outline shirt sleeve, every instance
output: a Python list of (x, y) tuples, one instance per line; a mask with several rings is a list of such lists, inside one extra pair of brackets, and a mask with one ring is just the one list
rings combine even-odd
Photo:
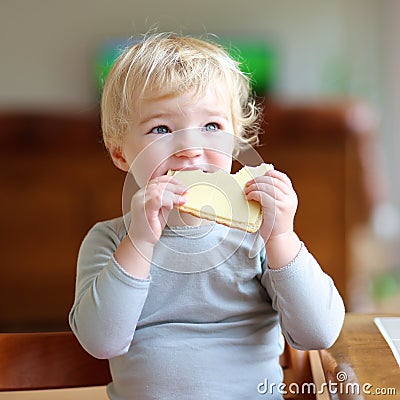
[(285, 267), (275, 270), (267, 268), (262, 278), (261, 282), (271, 298), (273, 307), (279, 314), (282, 331), (289, 344), (297, 349), (306, 350), (328, 348), (335, 342), (340, 332), (343, 323), (345, 311), (343, 301), (331, 278), (323, 272), (318, 263), (303, 243), (300, 251), (294, 260)]
[(92, 228), (83, 241), (79, 252), (77, 270), (75, 300), (69, 315), (69, 322), (72, 330), (81, 344), (89, 353), (98, 358), (111, 358), (123, 354), (128, 351), (144, 304), (147, 296), (150, 280), (135, 278), (123, 270), (114, 257), (114, 253), (120, 241), (119, 236), (111, 224), (99, 223)]

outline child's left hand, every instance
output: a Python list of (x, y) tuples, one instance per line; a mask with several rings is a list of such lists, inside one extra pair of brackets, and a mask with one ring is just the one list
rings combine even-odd
[(271, 170), (264, 175), (248, 181), (244, 190), (247, 200), (253, 200), (257, 201), (261, 204), (263, 212), (263, 220), (260, 229), (260, 233), (266, 243), (270, 240), (282, 235), (293, 232), (294, 228), (294, 218), (297, 208), (298, 202), (297, 195), (292, 185), (291, 181), (286, 174), (276, 170)]

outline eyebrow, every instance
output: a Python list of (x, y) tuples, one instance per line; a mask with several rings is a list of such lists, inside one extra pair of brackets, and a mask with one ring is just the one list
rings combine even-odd
[(139, 121), (139, 125), (143, 125), (154, 119), (165, 118), (163, 117), (167, 116), (171, 114), (168, 112), (162, 112), (158, 113), (152, 114), (146, 116)]
[[(145, 115), (139, 120), (139, 126), (146, 125), (149, 121), (171, 117), (176, 118), (175, 113), (170, 111), (160, 111), (153, 114)], [(224, 121), (229, 121), (229, 117), (226, 113), (221, 110), (210, 108), (206, 108), (201, 110), (201, 114), (208, 118), (220, 118), (226, 120)], [(182, 114), (183, 112), (179, 106), (179, 110)]]
[[(154, 119), (161, 119), (173, 115), (171, 114), (173, 113), (165, 111), (167, 112), (159, 112), (154, 114), (146, 115), (139, 121), (139, 125), (144, 125), (150, 121)], [(227, 120), (225, 121), (229, 121), (229, 117), (226, 113), (219, 110), (211, 109), (204, 109), (203, 108), (202, 113), (203, 114), (210, 117), (210, 118), (215, 117), (221, 118)]]
[(228, 115), (220, 110), (216, 109), (205, 109), (204, 111), (206, 115), (218, 117), (223, 118), (227, 120), (229, 120)]

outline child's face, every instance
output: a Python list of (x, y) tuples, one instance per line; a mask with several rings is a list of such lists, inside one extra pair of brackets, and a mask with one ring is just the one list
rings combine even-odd
[(165, 174), (170, 170), (193, 169), (200, 169), (210, 173), (220, 169), (230, 172), (232, 163), (232, 154), (234, 143), (234, 129), (232, 121), (232, 114), (228, 90), (221, 90), (218, 85), (210, 84), (205, 92), (195, 95), (194, 91), (175, 96), (160, 96), (155, 93), (147, 93), (135, 111), (123, 144), (122, 149), (111, 151), (114, 162), (118, 167), (126, 171), (131, 170), (139, 186), (144, 186), (149, 180)]

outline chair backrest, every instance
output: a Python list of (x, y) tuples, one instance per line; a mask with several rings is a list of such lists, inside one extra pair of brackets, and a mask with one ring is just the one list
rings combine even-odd
[(81, 346), (71, 331), (66, 332), (14, 333), (0, 333), (0, 391), (48, 389), (53, 389), (74, 387), (97, 386), (108, 384), (111, 379), (107, 360), (99, 360), (89, 355)]
[[(284, 375), (284, 389), (287, 393), (283, 396), (285, 400), (316, 400), (315, 394), (306, 390), (302, 393), (302, 388), (305, 383), (307, 385), (313, 382), (313, 378), (310, 360), (308, 351), (303, 351), (295, 349), (286, 344), (284, 352), (280, 358), (280, 363), (283, 369)], [(305, 386), (306, 389), (309, 386)], [(295, 389), (299, 388), (298, 391)]]
[[(107, 360), (99, 360), (89, 355), (81, 346), (71, 331), (64, 332), (16, 333), (0, 333), (0, 391), (50, 389), (56, 389), (76, 387), (99, 386), (105, 385), (112, 381)], [(280, 359), (284, 372), (286, 385), (296, 382), (300, 385), (304, 382), (312, 382), (312, 377), (308, 353), (296, 350), (287, 345)], [(297, 396), (286, 395), (285, 400), (299, 399), (304, 400), (316, 399), (313, 395)]]

